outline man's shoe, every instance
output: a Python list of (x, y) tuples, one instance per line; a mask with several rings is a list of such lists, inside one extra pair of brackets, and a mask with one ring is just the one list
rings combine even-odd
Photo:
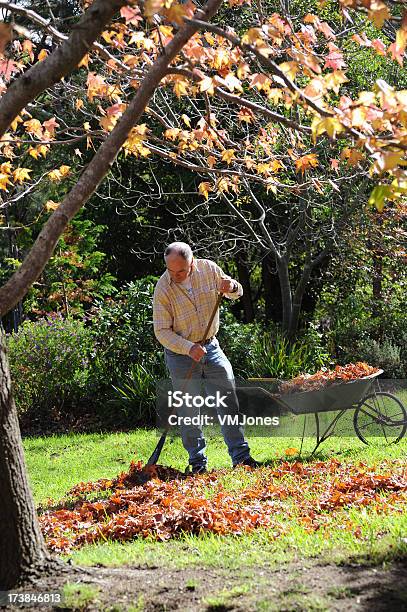
[(205, 465), (193, 465), (192, 468), (192, 474), (202, 474), (207, 473), (207, 470)]
[(244, 466), (248, 466), (252, 468), (256, 468), (261, 466), (262, 464), (254, 459), (254, 458), (250, 456), (247, 458), (242, 460), (237, 462), (238, 463), (233, 464), (233, 468), (235, 468), (242, 465)]

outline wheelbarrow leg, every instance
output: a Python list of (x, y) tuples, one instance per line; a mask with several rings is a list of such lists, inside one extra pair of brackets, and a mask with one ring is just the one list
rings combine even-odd
[(299, 455), (299, 457), (301, 457), (303, 445), (305, 432), (307, 416), (307, 414), (304, 414), (304, 421), (302, 437), (301, 441), (301, 445)]
[(320, 426), (318, 413), (314, 413), (316, 421), (317, 433), (316, 432), (317, 439), (317, 443), (314, 449), (310, 455), (313, 456), (317, 449), (326, 439), (333, 434), (336, 424), (346, 411), (346, 409), (342, 409), (334, 418), (326, 429), (322, 435), (320, 435)]
[(320, 426), (319, 417), (317, 412), (314, 413), (315, 418), (316, 428), (316, 444), (311, 454), (311, 458), (314, 455), (320, 444), (322, 440), (321, 441), (320, 434)]

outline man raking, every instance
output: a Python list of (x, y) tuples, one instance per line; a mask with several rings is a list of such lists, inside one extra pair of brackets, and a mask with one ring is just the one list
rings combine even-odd
[[(207, 259), (194, 258), (190, 245), (182, 242), (174, 242), (167, 247), (164, 254), (166, 270), (157, 283), (154, 293), (153, 306), (154, 333), (164, 348), (165, 361), (171, 376), (173, 391), (185, 390), (185, 382), (189, 383), (188, 388), (189, 396), (196, 397), (196, 401), (185, 402), (177, 411), (183, 445), (189, 454), (189, 461), (193, 473), (202, 473), (206, 471), (207, 460), (205, 452), (206, 443), (201, 427), (193, 417), (199, 415), (199, 397), (202, 381), (207, 394), (219, 399), (212, 404), (221, 420), (221, 431), (231, 457), (233, 466), (244, 465), (255, 467), (259, 465), (251, 456), (249, 446), (244, 437), (243, 427), (232, 416), (238, 414), (239, 407), (236, 393), (232, 366), (220, 347), (216, 337), (219, 327), (219, 312), (218, 308), (208, 330), (207, 325), (216, 307), (219, 293), (231, 299), (237, 299), (243, 295), (242, 285), (225, 274), (217, 264)], [(206, 332), (206, 341), (202, 341)]]

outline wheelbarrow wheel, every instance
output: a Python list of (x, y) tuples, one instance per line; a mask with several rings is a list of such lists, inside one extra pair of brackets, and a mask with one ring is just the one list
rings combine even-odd
[(354, 413), (354, 428), (357, 435), (364, 444), (369, 444), (368, 437), (383, 437), (388, 444), (392, 443), (397, 444), (403, 437), (407, 429), (407, 413), (401, 401), (396, 397), (390, 393), (380, 391), (366, 396), (359, 404)]

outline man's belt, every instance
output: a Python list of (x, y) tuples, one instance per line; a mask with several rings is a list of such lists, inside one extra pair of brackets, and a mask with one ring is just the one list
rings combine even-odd
[(215, 336), (213, 336), (209, 338), (204, 342), (200, 342), (200, 344), (206, 345), (212, 342), (215, 338)]

